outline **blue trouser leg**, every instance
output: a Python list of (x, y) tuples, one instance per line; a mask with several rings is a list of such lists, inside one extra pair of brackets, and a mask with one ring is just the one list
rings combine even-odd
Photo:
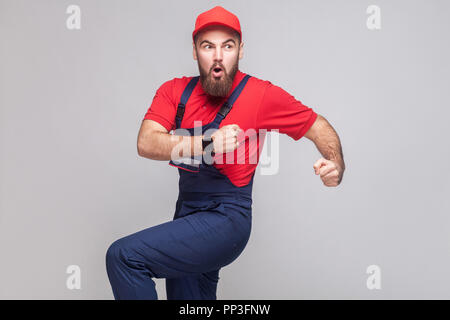
[(203, 273), (194, 276), (190, 276), (175, 278), (170, 278), (166, 279), (166, 292), (168, 300), (217, 300), (216, 294), (219, 277), (219, 270)]
[(108, 276), (116, 299), (158, 299), (153, 278), (166, 278), (168, 299), (215, 299), (215, 294), (220, 268), (234, 261), (240, 254), (244, 248), (250, 236), (251, 220), (248, 215), (239, 213), (235, 208), (198, 201), (194, 203), (181, 205), (176, 219), (135, 233), (115, 241), (109, 248), (106, 255), (106, 263)]

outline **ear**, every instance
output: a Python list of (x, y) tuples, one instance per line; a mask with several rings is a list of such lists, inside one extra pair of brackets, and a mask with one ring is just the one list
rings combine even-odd
[(240, 45), (239, 60), (242, 59), (244, 53), (243, 46), (244, 48), (244, 43), (241, 41)]
[(196, 60), (198, 59), (197, 56), (195, 45), (194, 41), (193, 44), (193, 59)]

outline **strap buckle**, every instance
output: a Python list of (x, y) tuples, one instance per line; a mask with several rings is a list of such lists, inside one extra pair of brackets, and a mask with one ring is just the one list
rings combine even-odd
[(185, 105), (181, 103), (179, 103), (178, 106), (176, 116), (176, 118), (181, 119), (182, 119), (185, 111)]
[(226, 101), (222, 106), (218, 113), (224, 118), (225, 118), (231, 109), (231, 107), (228, 103), (228, 101)]

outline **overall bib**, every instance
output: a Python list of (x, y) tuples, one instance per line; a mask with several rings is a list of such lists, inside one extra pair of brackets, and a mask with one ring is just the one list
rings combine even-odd
[[(252, 189), (254, 174), (248, 184), (242, 187), (237, 187), (224, 175), (212, 165), (197, 157), (193, 157), (194, 161), (187, 163), (176, 161), (170, 161), (170, 165), (178, 167), (179, 175), (179, 193), (173, 220), (138, 232), (117, 240), (111, 244), (106, 255), (106, 268), (115, 299), (158, 299), (153, 278), (166, 278), (166, 287), (167, 299), (215, 300), (220, 269), (234, 261), (244, 249), (250, 237), (252, 214)], [(209, 129), (218, 129), (221, 122), (229, 112), (250, 77), (246, 75), (223, 105), (212, 122), (196, 129), (202, 133)], [(199, 78), (194, 76), (186, 87), (181, 98), (176, 117), (176, 129), (180, 128), (185, 106)], [(196, 128), (188, 128), (189, 133), (193, 133)]]

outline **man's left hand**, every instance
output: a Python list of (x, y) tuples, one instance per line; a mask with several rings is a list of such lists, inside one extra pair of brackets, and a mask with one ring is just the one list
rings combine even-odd
[(320, 174), (320, 178), (321, 178), (325, 186), (332, 187), (339, 185), (342, 179), (344, 169), (339, 165), (337, 161), (328, 160), (324, 158), (319, 158), (321, 159), (317, 160), (313, 167), (316, 175)]

